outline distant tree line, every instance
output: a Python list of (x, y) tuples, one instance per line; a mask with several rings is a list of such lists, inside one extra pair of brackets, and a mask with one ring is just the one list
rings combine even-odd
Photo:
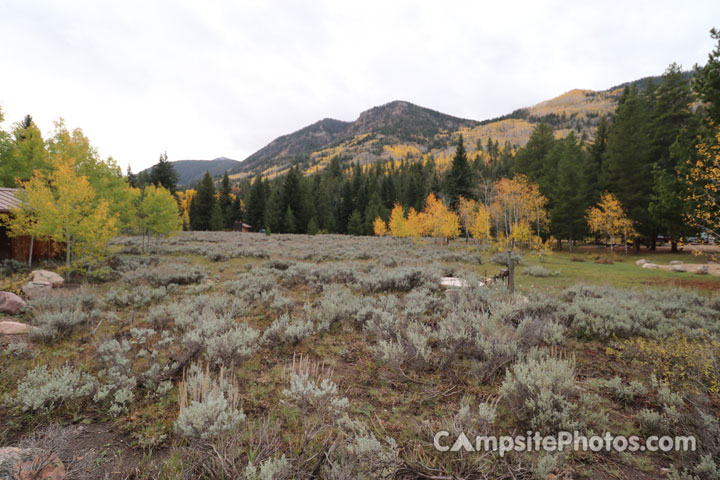
[[(522, 174), (539, 186), (540, 192), (548, 200), (549, 228), (541, 235), (574, 242), (588, 236), (587, 209), (599, 202), (604, 192), (611, 192), (619, 201), (631, 220), (637, 246), (644, 239), (653, 249), (658, 233), (672, 236), (674, 249), (679, 238), (709, 228), (692, 220), (700, 201), (692, 195), (697, 186), (687, 181), (700, 145), (713, 146), (720, 119), (720, 89), (716, 73), (720, 65), (720, 46), (710, 53), (707, 65), (696, 66), (691, 78), (676, 64), (670, 65), (658, 83), (649, 80), (641, 87), (626, 86), (613, 117), (601, 118), (592, 140), (571, 132), (564, 138), (557, 138), (551, 126), (544, 122), (538, 123), (525, 147), (517, 149), (507, 144), (501, 147), (490, 138), (471, 160), (465, 151), (462, 136), (457, 140), (456, 153), (449, 167), (440, 167), (431, 156), (363, 165), (334, 158), (320, 172), (305, 177), (296, 165), (284, 175), (271, 179), (260, 176), (240, 181), (234, 194), (239, 201), (236, 209), (228, 209), (227, 194), (218, 194), (214, 203), (210, 202), (211, 180), (203, 180), (206, 199), (198, 202), (197, 221), (190, 212), (191, 228), (216, 229), (225, 218), (225, 227), (229, 228), (231, 219), (243, 219), (256, 230), (264, 229), (284, 233), (316, 233), (321, 232), (373, 235), (373, 223), (380, 216), (386, 223), (395, 204), (421, 211), (425, 208), (425, 200), (431, 193), (455, 209), (460, 197), (491, 205), (494, 185), (499, 179)], [(712, 30), (713, 38), (719, 39), (718, 32)]]

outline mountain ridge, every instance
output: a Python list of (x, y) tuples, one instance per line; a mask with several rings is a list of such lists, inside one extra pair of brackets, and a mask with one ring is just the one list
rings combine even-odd
[[(190, 186), (198, 182), (207, 170), (213, 178), (219, 176), (241, 164), (241, 161), (236, 160), (225, 157), (218, 157), (211, 160), (179, 160), (171, 162), (173, 165), (178, 176), (178, 186)], [(151, 173), (153, 166), (138, 173), (140, 174), (146, 172), (147, 174)]]
[[(439, 163), (448, 162), (452, 155), (457, 137), (463, 134), (468, 154), (474, 155), (481, 151), (489, 140), (514, 148), (524, 146), (536, 125), (544, 121), (554, 129), (556, 137), (564, 137), (571, 131), (591, 139), (601, 116), (612, 116), (624, 88), (633, 85), (643, 88), (661, 77), (645, 77), (634, 81), (626, 82), (606, 90), (573, 89), (532, 106), (517, 109), (506, 115), (481, 121), (457, 117), (401, 100), (396, 100), (364, 110), (354, 121), (343, 121), (327, 117), (298, 130), (278, 137), (240, 162), (222, 157), (209, 161), (187, 160), (173, 162), (183, 185), (190, 185), (200, 179), (207, 169), (215, 178), (228, 171), (233, 181), (259, 174), (271, 178), (285, 173), (294, 165), (306, 174), (311, 174), (325, 168), (333, 157), (364, 164), (385, 160), (432, 157)], [(224, 160), (229, 163), (216, 162)]]

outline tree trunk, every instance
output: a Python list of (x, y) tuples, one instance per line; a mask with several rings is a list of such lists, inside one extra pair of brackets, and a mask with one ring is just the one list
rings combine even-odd
[(628, 252), (627, 237), (628, 236), (624, 235), (624, 245), (625, 253), (627, 256)]
[(70, 266), (71, 250), (71, 239), (68, 231), (66, 228), (66, 236), (65, 234), (66, 240), (66, 263), (69, 269)]
[(558, 251), (562, 251), (562, 241), (559, 237), (557, 240), (557, 247)]
[(31, 268), (32, 268), (32, 260), (34, 244), (34, 235), (31, 235), (30, 247), (28, 261), (28, 267)]
[(510, 294), (513, 294), (515, 286), (514, 283), (514, 261), (512, 257), (511, 250), (507, 250), (508, 260), (508, 286)]
[(674, 239), (672, 240), (671, 241), (671, 252), (676, 253), (678, 252), (678, 242)]
[(572, 254), (573, 251), (573, 240), (571, 236), (569, 239), (569, 249)]

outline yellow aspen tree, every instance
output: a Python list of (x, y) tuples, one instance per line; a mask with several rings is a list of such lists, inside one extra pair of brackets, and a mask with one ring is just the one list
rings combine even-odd
[(466, 235), (466, 244), (470, 235), (470, 231), (472, 222), (476, 208), (476, 202), (471, 199), (466, 199), (461, 196), (458, 200), (457, 207), (456, 207), (460, 223)]
[[(35, 212), (28, 203), (23, 201), (20, 205), (12, 210), (12, 215), (4, 215), (0, 216), (0, 225), (5, 225), (8, 229), (7, 233), (10, 238), (25, 236), (30, 236), (30, 245), (28, 259), (28, 266), (32, 267), (32, 258), (33, 248), (35, 240), (43, 238), (43, 233), (40, 229), (37, 220), (37, 216)], [(21, 191), (18, 199), (22, 200), (24, 195)]]
[(704, 231), (715, 238), (720, 240), (720, 127), (715, 133), (715, 141), (711, 143), (703, 142), (697, 145), (698, 157), (688, 162), (688, 172), (684, 177), (690, 193), (687, 199), (692, 209), (686, 216), (689, 224)]
[[(65, 244), (67, 266), (69, 267), (73, 258), (98, 256), (103, 253), (109, 240), (117, 234), (117, 216), (110, 214), (108, 201), (102, 199), (95, 201), (95, 192), (86, 176), (77, 174), (74, 158), (57, 155), (51, 160), (52, 168), (51, 174), (47, 174), (39, 170), (34, 171), (32, 178), (23, 184), (24, 189), (21, 193), (21, 198), (26, 206), (14, 209), (13, 214), (22, 214), (22, 210), (26, 208), (34, 215), (36, 223), (36, 231), (38, 235)], [(11, 229), (14, 222), (23, 220), (11, 220)]]
[(391, 212), (391, 216), (389, 222), (389, 228), (391, 233), (393, 237), (400, 238), (404, 238), (409, 236), (410, 234), (406, 219), (404, 216), (404, 211), (403, 207), (399, 204), (395, 204)]
[[(530, 225), (535, 226), (537, 236), (544, 225), (548, 223), (546, 210), (547, 200), (539, 191), (539, 187), (524, 175), (517, 175), (512, 179), (503, 178), (497, 181), (494, 187), (496, 194), (491, 209), (495, 217), (498, 232), (498, 236), (510, 241), (520, 241), (524, 243), (532, 240)], [(514, 229), (519, 229), (516, 235)]]
[(382, 218), (378, 216), (374, 221), (373, 224), (373, 230), (375, 235), (378, 236), (382, 237), (386, 235), (388, 231), (386, 223), (384, 222)]
[(624, 236), (626, 240), (631, 236), (635, 235), (631, 220), (626, 217), (621, 204), (617, 197), (611, 193), (605, 192), (601, 197), (601, 201), (595, 206), (589, 208), (587, 214), (588, 227), (590, 231), (604, 236), (608, 238), (610, 243), (611, 253), (614, 253), (614, 246), (616, 237), (620, 236)]
[(476, 239), (489, 239), (490, 235), (490, 221), (491, 215), (487, 208), (481, 204), (476, 207), (472, 214), (469, 225), (469, 232), (472, 237)]
[(453, 212), (439, 199), (431, 192), (426, 199), (426, 206), (422, 213), (422, 218), (425, 225), (424, 232), (430, 236), (447, 240), (458, 237), (460, 233), (460, 222), (457, 215)]
[(414, 239), (418, 239), (425, 235), (426, 231), (426, 219), (425, 215), (421, 212), (417, 212), (412, 206), (408, 212), (407, 221), (407, 225), (409, 236), (413, 237)]
[(175, 197), (168, 190), (161, 186), (149, 185), (145, 188), (143, 198), (140, 204), (139, 211), (140, 222), (144, 239), (145, 235), (166, 236), (181, 229), (182, 227), (182, 222)]

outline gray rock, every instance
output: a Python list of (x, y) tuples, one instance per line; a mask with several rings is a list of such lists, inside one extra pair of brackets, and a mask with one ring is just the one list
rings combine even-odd
[(23, 323), (12, 321), (2, 320), (0, 323), (0, 335), (10, 335), (25, 334), (30, 332), (33, 327), (29, 325)]
[(35, 448), (24, 449), (12, 447), (0, 448), (0, 479), (15, 480), (63, 480), (66, 475), (65, 467), (58, 457), (53, 453), (46, 450)]
[(670, 262), (670, 265), (681, 265), (685, 263), (683, 262), (678, 260), (674, 260)]
[(54, 272), (46, 270), (34, 270), (31, 275), (31, 281), (36, 282), (46, 282), (50, 284), (54, 288), (60, 287), (64, 284), (64, 280), (62, 276)]
[(636, 261), (635, 264), (639, 266), (643, 266), (644, 264), (649, 263), (644, 259), (640, 259)]
[(24, 285), (22, 288), (23, 293), (28, 300), (32, 300), (42, 298), (51, 295), (52, 291), (52, 284), (48, 282), (40, 281), (31, 281)]
[(685, 266), (684, 268), (683, 266), (676, 264), (672, 265), (671, 264), (670, 271), (675, 272), (686, 272)]
[(0, 313), (15, 315), (21, 312), (26, 306), (25, 301), (21, 298), (13, 293), (9, 292), (0, 292)]
[(696, 268), (695, 273), (698, 274), (708, 274), (709, 272), (709, 270), (708, 265), (700, 265), (700, 266)]
[(659, 269), (659, 266), (656, 264), (647, 262), (642, 265), (642, 268), (651, 269)]

